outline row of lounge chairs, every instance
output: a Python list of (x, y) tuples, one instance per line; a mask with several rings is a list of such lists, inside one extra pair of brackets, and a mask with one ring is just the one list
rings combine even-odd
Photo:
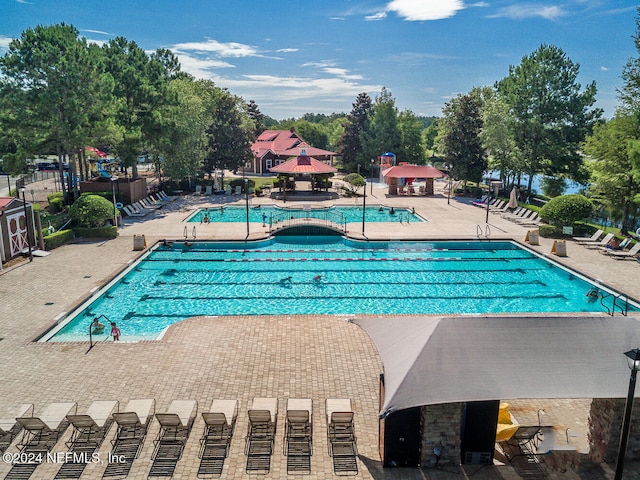
[(590, 237), (573, 237), (573, 239), (576, 243), (585, 247), (585, 248), (598, 250), (600, 253), (616, 259), (637, 259), (640, 255), (640, 242), (637, 242), (627, 250), (618, 250), (607, 248), (607, 246), (614, 237), (613, 233), (606, 234), (603, 238), (602, 236), (604, 232), (599, 229)]
[(123, 210), (128, 217), (140, 217), (145, 216), (155, 210), (161, 208), (166, 204), (174, 200), (174, 198), (169, 196), (162, 191), (160, 191), (130, 205), (124, 206)]
[[(165, 412), (156, 412), (155, 399), (133, 399), (121, 410), (118, 400), (94, 401), (84, 414), (78, 414), (76, 403), (52, 403), (36, 416), (32, 405), (22, 405), (14, 412), (15, 416), (0, 421), (0, 454), (8, 449), (15, 438), (21, 437), (14, 445), (20, 453), (17, 458), (42, 458), (51, 451), (71, 424), (73, 431), (65, 444), (69, 452), (54, 478), (80, 478), (88, 464), (87, 460), (95, 457), (113, 423), (118, 426), (103, 474), (103, 478), (128, 476), (134, 461), (139, 456), (153, 418), (157, 419), (159, 430), (155, 438), (149, 477), (171, 477), (181, 457), (198, 414), (198, 403), (194, 400), (173, 400)], [(224, 462), (228, 455), (239, 411), (239, 401), (216, 399), (202, 415), (204, 430), (200, 439), (198, 476), (222, 474)], [(278, 398), (254, 398), (248, 410), (248, 427), (245, 439), (246, 471), (250, 473), (269, 473), (274, 447), (278, 415)], [(291, 473), (310, 473), (313, 450), (313, 403), (311, 399), (288, 399), (282, 452), (287, 458), (287, 470)], [(329, 453), (333, 458), (335, 473), (357, 473), (357, 447), (350, 399), (327, 399), (326, 404)], [(39, 464), (38, 460), (22, 463), (15, 463), (5, 479), (29, 479)]]

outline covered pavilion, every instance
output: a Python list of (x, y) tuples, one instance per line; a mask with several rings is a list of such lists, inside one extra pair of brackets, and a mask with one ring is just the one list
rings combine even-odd
[(381, 173), (389, 186), (389, 194), (394, 195), (398, 194), (398, 179), (403, 179), (400, 183), (401, 188), (406, 184), (411, 185), (415, 179), (425, 179), (425, 184), (424, 189), (419, 189), (422, 195), (434, 195), (434, 179), (445, 177), (445, 174), (433, 166), (403, 165), (396, 165), (385, 170)]
[[(337, 169), (330, 165), (307, 155), (306, 150), (302, 148), (299, 155), (285, 162), (270, 169), (271, 172), (285, 175), (284, 189), (285, 193), (288, 188), (295, 191), (295, 176), (307, 175), (311, 177), (311, 187), (312, 191), (328, 190), (328, 184), (327, 179), (338, 171)], [(280, 189), (282, 190), (282, 183)], [(293, 177), (292, 181), (289, 180)]]

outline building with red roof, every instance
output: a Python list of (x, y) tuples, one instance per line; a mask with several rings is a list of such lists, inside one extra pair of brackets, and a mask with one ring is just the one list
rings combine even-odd
[(251, 148), (254, 158), (246, 172), (257, 174), (269, 174), (272, 168), (285, 162), (293, 157), (298, 157), (300, 150), (305, 149), (307, 155), (317, 160), (330, 166), (333, 166), (333, 160), (337, 153), (313, 147), (306, 142), (292, 129), (288, 130), (266, 130), (260, 134), (253, 144)]

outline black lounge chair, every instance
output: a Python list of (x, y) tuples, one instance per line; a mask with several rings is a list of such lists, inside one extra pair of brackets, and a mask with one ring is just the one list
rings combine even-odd
[(273, 452), (273, 448), (277, 423), (278, 402), (277, 398), (254, 398), (250, 409), (248, 410), (249, 422), (245, 446), (245, 455), (247, 456), (246, 471), (252, 473), (261, 472), (268, 473), (270, 469), (271, 456)]
[(203, 435), (200, 441), (201, 445), (199, 456), (201, 460), (198, 472), (198, 476), (205, 475), (221, 475), (225, 460), (228, 455), (231, 441), (234, 432), (238, 411), (238, 400), (214, 400), (208, 412), (203, 412), (202, 415), (205, 425)]
[(311, 467), (312, 443), (312, 399), (288, 399), (287, 403), (286, 422), (284, 440), (283, 445), (284, 453), (287, 457), (287, 473), (310, 473)]
[(357, 465), (357, 447), (356, 438), (353, 420), (354, 416), (349, 399), (326, 399), (327, 425), (329, 455), (333, 458), (334, 474), (357, 474), (358, 470)]
[(134, 459), (138, 457), (146, 436), (152, 418), (155, 411), (155, 399), (136, 399), (129, 401), (123, 412), (113, 414), (114, 419), (118, 427), (116, 435), (112, 441), (113, 449), (108, 457), (119, 461), (109, 462), (105, 471), (102, 477), (119, 476), (126, 477), (131, 469)]

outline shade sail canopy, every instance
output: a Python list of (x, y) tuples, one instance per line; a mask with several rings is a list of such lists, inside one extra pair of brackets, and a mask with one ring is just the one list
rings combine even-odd
[(333, 173), (337, 172), (337, 169), (310, 156), (298, 156), (281, 164), (271, 168), (270, 171), (276, 173), (301, 174), (316, 174)]
[(630, 372), (623, 352), (640, 347), (640, 321), (631, 317), (589, 316), (564, 317), (414, 317), (361, 319), (353, 321), (366, 331), (376, 345), (384, 367), (385, 391), (381, 418), (401, 409), (433, 404), (517, 398), (620, 398), (626, 396)]
[(415, 179), (440, 178), (445, 176), (441, 171), (434, 167), (430, 166), (400, 165), (402, 166), (394, 166), (382, 172), (382, 176), (389, 178), (411, 178)]

